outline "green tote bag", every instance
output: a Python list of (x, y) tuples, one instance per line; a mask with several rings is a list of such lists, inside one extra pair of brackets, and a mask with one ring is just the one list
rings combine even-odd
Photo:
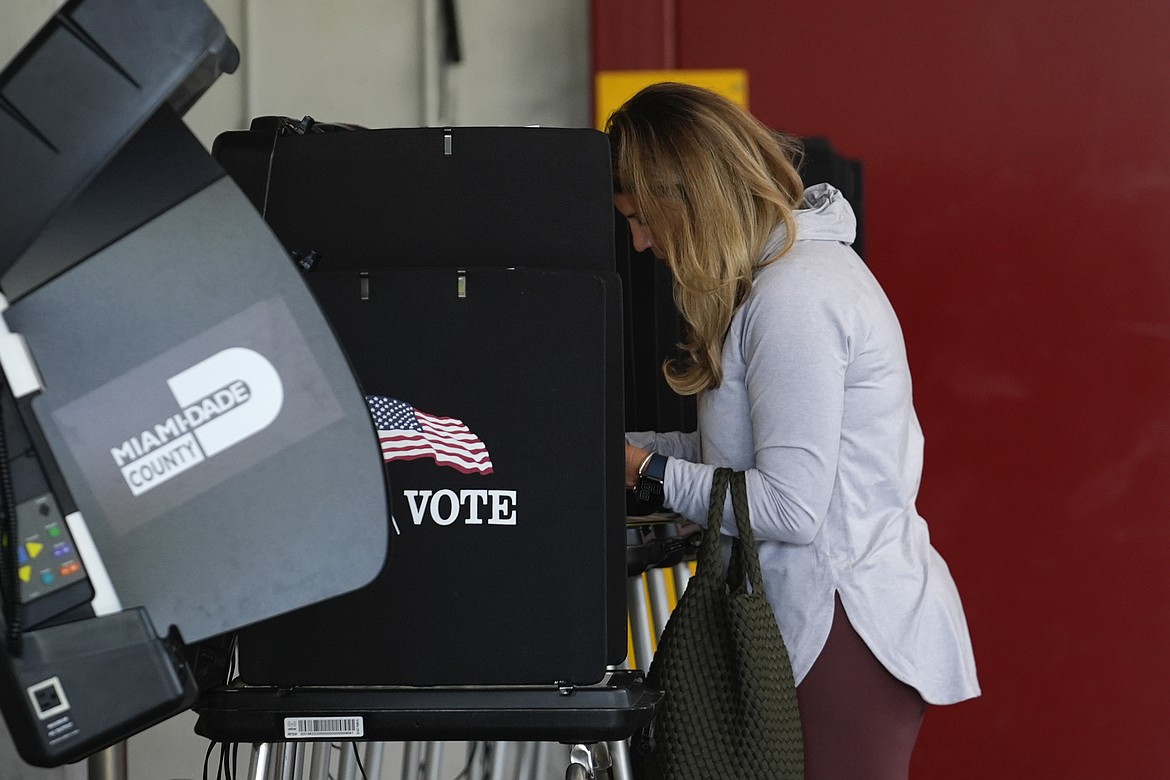
[[(717, 468), (711, 490), (708, 524), (697, 559), (697, 569), (665, 627), (647, 676), (648, 684), (665, 692), (660, 707), (643, 740), (638, 775), (645, 780), (764, 780), (794, 780), (803, 777), (803, 741), (791, 661), (765, 593), (749, 517), (744, 473)], [(729, 482), (739, 538), (733, 542), (732, 557), (726, 577), (723, 570), (719, 530)]]

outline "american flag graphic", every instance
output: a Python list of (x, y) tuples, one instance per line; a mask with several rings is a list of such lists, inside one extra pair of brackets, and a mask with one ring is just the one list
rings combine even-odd
[(384, 461), (432, 458), (438, 463), (468, 474), (491, 474), (493, 469), (488, 450), (481, 440), (471, 432), (463, 422), (457, 419), (427, 414), (404, 402), (384, 396), (374, 395), (365, 397), (377, 430)]

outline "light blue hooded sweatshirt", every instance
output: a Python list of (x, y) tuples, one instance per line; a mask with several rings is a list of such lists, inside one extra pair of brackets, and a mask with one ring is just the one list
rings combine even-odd
[[(697, 433), (627, 433), (629, 442), (668, 455), (664, 490), (667, 508), (705, 526), (713, 470), (720, 465), (746, 471), (749, 505), (766, 591), (790, 653), (798, 685), (827, 642), (837, 592), (853, 627), (884, 666), (932, 704), (952, 703), (980, 695), (969, 633), (957, 589), (945, 562), (931, 545), (927, 525), (914, 508), (922, 469), (923, 438), (912, 402), (911, 381), (900, 323), (878, 282), (852, 248), (857, 223), (850, 205), (837, 190), (823, 183), (807, 189), (804, 207), (796, 212), (796, 242), (786, 254), (756, 273), (752, 290), (733, 317), (722, 353), (723, 383), (698, 397)], [(774, 254), (784, 242), (782, 227), (771, 238), (763, 256)], [(735, 535), (734, 516), (727, 501), (723, 533)]]

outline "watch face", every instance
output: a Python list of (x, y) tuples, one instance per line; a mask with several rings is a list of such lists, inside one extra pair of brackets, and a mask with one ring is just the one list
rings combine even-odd
[(645, 475), (644, 475), (639, 480), (636, 491), (637, 497), (640, 501), (659, 504), (663, 501), (663, 483)]

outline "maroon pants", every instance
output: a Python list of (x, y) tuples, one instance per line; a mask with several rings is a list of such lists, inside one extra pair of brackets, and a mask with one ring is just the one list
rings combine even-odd
[(837, 596), (832, 627), (824, 649), (797, 690), (804, 738), (806, 780), (904, 780), (908, 777), (910, 758), (926, 709), (926, 704), (915, 689), (893, 677), (875, 657), (852, 627)]

